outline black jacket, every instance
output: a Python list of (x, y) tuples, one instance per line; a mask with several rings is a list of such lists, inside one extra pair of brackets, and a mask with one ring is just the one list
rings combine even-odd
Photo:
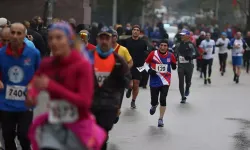
[(27, 29), (27, 33), (28, 35), (32, 35), (33, 37), (33, 42), (36, 48), (39, 50), (42, 57), (45, 56), (46, 52), (46, 45), (41, 35), (35, 31), (31, 29)]
[(97, 81), (97, 78), (95, 74), (95, 85), (94, 98), (93, 102), (92, 109), (118, 109), (120, 105), (121, 96), (122, 94), (121, 90), (125, 90), (124, 89), (129, 87), (130, 80), (132, 79), (128, 66), (124, 59), (116, 53), (114, 52), (115, 59), (116, 63), (110, 75), (103, 82), (102, 86), (100, 87)]
[(199, 56), (199, 53), (196, 47), (192, 42), (188, 41), (189, 42), (181, 42), (177, 44), (176, 45), (174, 49), (176, 58), (177, 58), (178, 62), (179, 62), (178, 58), (180, 57), (178, 56), (181, 56), (185, 58), (185, 59), (190, 61), (191, 64), (193, 62), (191, 61)]

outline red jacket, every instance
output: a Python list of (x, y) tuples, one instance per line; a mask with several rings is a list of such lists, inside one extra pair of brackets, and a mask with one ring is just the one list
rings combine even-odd
[[(49, 94), (51, 100), (56, 99), (62, 99), (66, 100), (77, 107), (80, 115), (80, 120), (84, 118), (89, 117), (90, 113), (90, 108), (92, 104), (93, 88), (93, 73), (91, 65), (87, 60), (85, 60), (77, 50), (72, 50), (71, 54), (67, 57), (57, 63), (56, 58), (54, 57), (45, 58), (41, 63), (40, 67), (36, 73), (36, 75), (43, 75), (41, 74), (47, 75), (50, 79), (48, 87), (46, 90)], [(32, 87), (32, 81), (31, 84)], [(33, 90), (28, 90), (31, 91)]]
[(97, 49), (95, 48), (97, 47), (92, 44), (88, 43), (86, 47), (86, 49), (91, 51), (92, 50)]

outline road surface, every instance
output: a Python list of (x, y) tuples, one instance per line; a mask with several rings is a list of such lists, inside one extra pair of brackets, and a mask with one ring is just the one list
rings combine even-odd
[[(130, 110), (130, 99), (125, 98), (123, 102), (121, 118), (117, 125), (116, 124), (110, 134), (109, 145), (109, 150), (154, 150), (226, 150), (250, 150), (250, 79), (250, 75), (243, 72), (239, 84), (236, 84), (232, 81), (233, 77), (232, 68), (229, 64), (225, 76), (220, 76), (217, 55), (216, 55), (213, 67), (212, 80), (212, 84), (204, 86), (203, 79), (199, 79), (199, 73), (195, 71), (193, 77), (191, 92), (186, 104), (180, 104), (180, 97), (178, 87), (178, 81), (177, 72), (173, 71), (172, 83), (167, 100), (167, 111), (164, 120), (165, 124), (165, 128), (158, 128), (157, 125), (159, 114), (158, 109), (154, 116), (149, 115), (150, 103), (150, 94), (148, 89), (141, 89), (137, 101), (137, 110)], [(40, 102), (40, 106), (35, 110), (37, 115), (45, 110), (46, 102)], [(44, 93), (41, 97), (45, 97)]]

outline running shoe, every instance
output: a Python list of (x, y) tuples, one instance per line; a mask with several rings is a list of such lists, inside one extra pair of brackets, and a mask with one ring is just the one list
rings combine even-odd
[(236, 82), (237, 76), (235, 73), (233, 80), (234, 81)]
[(158, 127), (164, 127), (163, 119), (159, 119), (158, 122)]
[(207, 82), (207, 79), (204, 79), (204, 83), (206, 86)]
[(131, 97), (132, 89), (128, 89), (126, 93), (126, 98), (130, 98)]
[(150, 110), (150, 114), (153, 115), (155, 114), (156, 110), (156, 109), (158, 105), (154, 106), (152, 106)]
[(134, 109), (136, 108), (135, 101), (131, 101), (131, 108)]
[(185, 104), (186, 103), (186, 99), (188, 98), (184, 97), (183, 97), (180, 103)]
[(185, 95), (186, 97), (189, 96), (190, 92), (190, 90), (188, 89), (185, 90)]
[(210, 85), (211, 83), (211, 79), (209, 77), (207, 80)]
[(237, 85), (239, 82), (239, 76), (236, 76), (236, 80), (235, 81)]

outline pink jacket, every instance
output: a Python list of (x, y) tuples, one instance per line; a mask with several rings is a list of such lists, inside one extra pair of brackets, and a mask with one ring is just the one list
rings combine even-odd
[[(50, 57), (43, 60), (40, 67), (36, 73), (37, 76), (42, 75), (47, 75), (50, 79), (48, 87), (46, 90), (49, 94), (51, 100), (56, 99), (62, 99), (66, 100), (70, 103), (75, 105), (78, 109), (79, 113), (79, 120), (74, 123), (68, 124), (63, 124), (71, 131), (81, 140), (83, 144), (87, 145), (91, 150), (100, 150), (101, 147), (106, 137), (106, 134), (103, 129), (96, 125), (95, 119), (91, 116), (90, 108), (92, 103), (93, 89), (93, 76), (92, 67), (90, 63), (82, 57), (80, 53), (76, 50), (72, 50), (71, 54), (66, 58), (59, 61), (54, 57)], [(34, 150), (38, 150), (38, 146), (35, 139), (35, 132), (37, 128), (47, 122), (48, 118), (48, 113), (46, 113), (37, 117), (34, 121), (30, 128), (29, 136), (33, 149)], [(31, 87), (28, 91), (28, 95), (34, 99), (36, 99), (40, 91), (33, 87), (31, 81)]]

